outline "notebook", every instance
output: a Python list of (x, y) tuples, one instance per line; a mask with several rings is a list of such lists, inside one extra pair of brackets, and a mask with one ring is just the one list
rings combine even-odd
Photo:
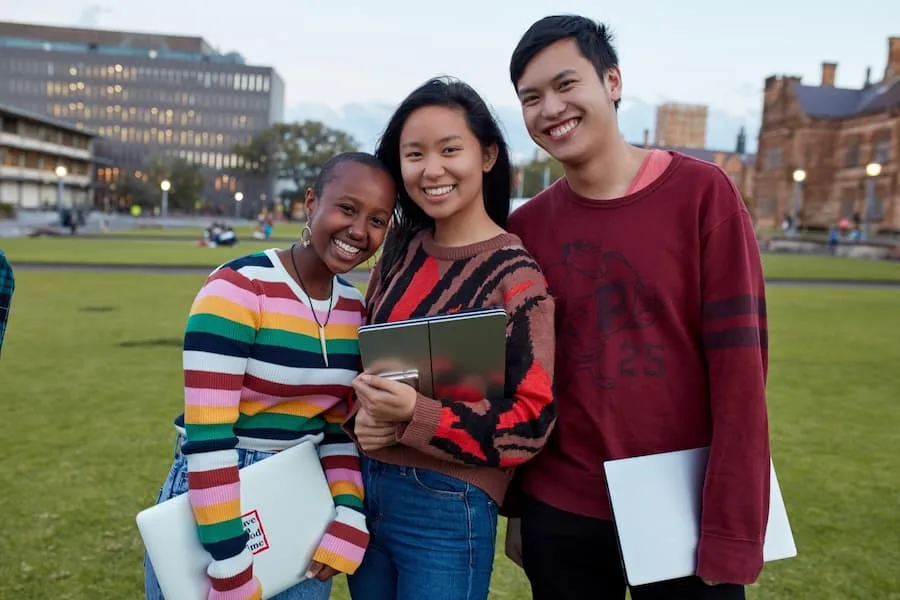
[(418, 391), (427, 397), (434, 397), (451, 388), (455, 397), (462, 395), (480, 399), (502, 393), (505, 378), (507, 314), (501, 306), (379, 324), (366, 325), (359, 328), (359, 346), (364, 369), (374, 373), (414, 371), (418, 374)]
[[(690, 576), (696, 574), (696, 554), (699, 541), (702, 495), (709, 449), (705, 447), (604, 462), (608, 490), (619, 540), (621, 554), (628, 584), (633, 586)], [(773, 465), (770, 469), (770, 507), (763, 552), (764, 561), (768, 562), (796, 556), (797, 550)]]
[[(266, 599), (302, 581), (313, 554), (335, 514), (334, 502), (319, 459), (316, 447), (312, 442), (304, 442), (240, 470), (241, 499), (244, 527), (250, 534), (248, 545), (254, 555), (254, 574), (260, 581)], [(137, 526), (166, 600), (206, 600), (209, 586), (206, 570), (212, 559), (201, 544), (187, 494), (183, 494), (142, 511), (136, 517)]]

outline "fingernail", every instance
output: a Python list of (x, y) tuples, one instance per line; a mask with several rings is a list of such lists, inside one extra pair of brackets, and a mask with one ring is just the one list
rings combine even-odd
[(314, 575), (311, 570), (307, 570), (305, 577), (308, 579), (310, 579), (314, 577)]

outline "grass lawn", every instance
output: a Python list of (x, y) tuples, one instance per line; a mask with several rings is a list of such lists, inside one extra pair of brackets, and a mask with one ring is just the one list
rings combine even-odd
[(823, 279), (844, 280), (869, 280), (900, 281), (900, 261), (876, 261), (824, 256), (776, 254), (765, 254), (762, 258), (767, 278), (780, 279), (802, 279), (819, 280)]
[[(156, 241), (136, 239), (129, 240), (76, 239), (66, 238), (11, 238), (0, 240), (0, 245), (13, 265), (17, 262), (49, 263), (120, 264), (177, 265), (215, 267), (229, 260), (252, 252), (275, 247), (285, 247), (289, 244), (270, 241), (243, 241), (232, 247), (205, 248), (196, 246), (194, 239)], [(358, 268), (368, 270), (368, 262)]]
[[(173, 436), (171, 421), (182, 407), (180, 340), (188, 306), (202, 281), (202, 276), (21, 271), (17, 276), (17, 290), (0, 368), (5, 419), (0, 420), (0, 438), (6, 445), (0, 479), (0, 503), (7, 526), (0, 529), (0, 597), (21, 600), (142, 599), (142, 551), (133, 516), (153, 501), (170, 465)], [(900, 444), (898, 389), (900, 385), (900, 330), (884, 326), (895, 320), (900, 292), (883, 290), (776, 288), (770, 290), (771, 371), (770, 398), (773, 452), (799, 548), (799, 558), (768, 565), (760, 585), (751, 589), (751, 599), (882, 600), (900, 597), (898, 488), (900, 469), (896, 451)], [(530, 598), (523, 575), (499, 556), (492, 585), (494, 600)], [(347, 600), (345, 583), (339, 578), (334, 599)]]
[[(149, 236), (161, 236), (196, 240), (202, 237), (204, 227), (217, 218), (211, 216), (208, 221), (200, 221), (204, 225), (196, 227), (169, 227), (165, 228), (149, 226), (133, 229), (112, 232), (116, 235), (125, 235), (137, 238)], [(276, 223), (273, 228), (273, 237), (299, 239), (304, 223)], [(243, 240), (250, 240), (257, 227), (255, 223), (238, 225), (234, 229), (239, 238)]]
[[(134, 240), (75, 239), (67, 238), (20, 238), (0, 239), (0, 246), (13, 264), (18, 262), (55, 263), (66, 262), (89, 263), (185, 265), (215, 267), (230, 259), (256, 250), (286, 245), (280, 242), (246, 240), (231, 248), (201, 248), (194, 245), (198, 237), (161, 241), (141, 240), (138, 234)], [(900, 262), (885, 262), (802, 255), (763, 255), (766, 277), (782, 279), (828, 279), (900, 281)], [(368, 269), (370, 265), (364, 264), (359, 268)]]

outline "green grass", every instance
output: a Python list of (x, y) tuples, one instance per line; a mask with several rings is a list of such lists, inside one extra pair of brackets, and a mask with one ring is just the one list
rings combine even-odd
[[(202, 237), (205, 221), (203, 226), (193, 227), (163, 227), (147, 226), (134, 229), (111, 232), (117, 235), (123, 235), (135, 238), (161, 236), (174, 238), (195, 239)], [(304, 223), (276, 223), (273, 228), (273, 237), (299, 239)], [(256, 224), (241, 224), (233, 228), (240, 239), (250, 239), (256, 230)], [(215, 217), (210, 217), (209, 222), (214, 221)]]
[(820, 280), (825, 279), (848, 280), (879, 280), (900, 282), (900, 261), (887, 262), (824, 256), (776, 254), (767, 254), (762, 257), (764, 268), (767, 278)]
[[(75, 239), (67, 238), (11, 238), (0, 240), (0, 245), (13, 265), (18, 262), (49, 263), (109, 264), (128, 265), (142, 264), (153, 265), (173, 265), (215, 267), (231, 259), (257, 251), (275, 247), (286, 247), (286, 244), (270, 241), (243, 241), (232, 247), (198, 247), (195, 239), (155, 241), (138, 239), (132, 240)], [(364, 263), (358, 268), (369, 269), (368, 263)]]
[[(52, 263), (69, 262), (95, 264), (99, 263), (181, 265), (215, 267), (230, 259), (258, 250), (286, 245), (280, 242), (251, 240), (248, 235), (237, 246), (230, 248), (201, 248), (196, 246), (199, 235), (188, 238), (159, 241), (142, 240), (138, 233), (133, 240), (76, 239), (66, 238), (13, 238), (0, 240), (0, 246), (13, 264), (17, 262)], [(900, 282), (900, 261), (889, 262), (800, 255), (763, 255), (763, 262), (767, 278), (796, 279), (886, 280)], [(370, 264), (366, 263), (359, 268), (368, 269)]]
[[(142, 597), (142, 550), (133, 515), (152, 503), (170, 465), (173, 436), (171, 420), (182, 408), (180, 338), (188, 307), (202, 280), (202, 276), (21, 271), (17, 276), (17, 291), (0, 367), (4, 416), (0, 423), (5, 458), (0, 475), (0, 501), (6, 526), (0, 532), (0, 597), (21, 600), (137, 599)], [(886, 325), (895, 321), (900, 292), (883, 290), (776, 288), (770, 290), (771, 371), (769, 391), (774, 458), (799, 547), (799, 557), (767, 566), (760, 585), (751, 589), (750, 599), (883, 600), (900, 597), (898, 487), (900, 467), (895, 451), (900, 447), (900, 403), (896, 402), (900, 381), (900, 330)], [(530, 598), (523, 575), (502, 557), (497, 557), (491, 599), (508, 600)], [(347, 600), (344, 579), (339, 577), (334, 599)]]

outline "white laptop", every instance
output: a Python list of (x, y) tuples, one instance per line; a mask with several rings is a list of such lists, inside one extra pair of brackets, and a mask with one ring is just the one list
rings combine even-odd
[[(261, 582), (265, 598), (269, 598), (303, 580), (313, 554), (335, 514), (334, 503), (314, 443), (304, 442), (240, 470), (243, 523), (250, 536), (248, 544), (254, 555), (254, 574)], [(186, 493), (141, 511), (136, 517), (137, 525), (166, 600), (206, 600), (210, 588), (206, 570), (212, 559), (200, 543), (188, 497)]]
[[(690, 576), (696, 573), (696, 555), (699, 542), (702, 496), (709, 449), (705, 447), (610, 461), (604, 463), (613, 515), (618, 535), (621, 554), (628, 584), (633, 586)], [(773, 465), (771, 469), (770, 509), (763, 551), (764, 562), (796, 557), (797, 551)]]

